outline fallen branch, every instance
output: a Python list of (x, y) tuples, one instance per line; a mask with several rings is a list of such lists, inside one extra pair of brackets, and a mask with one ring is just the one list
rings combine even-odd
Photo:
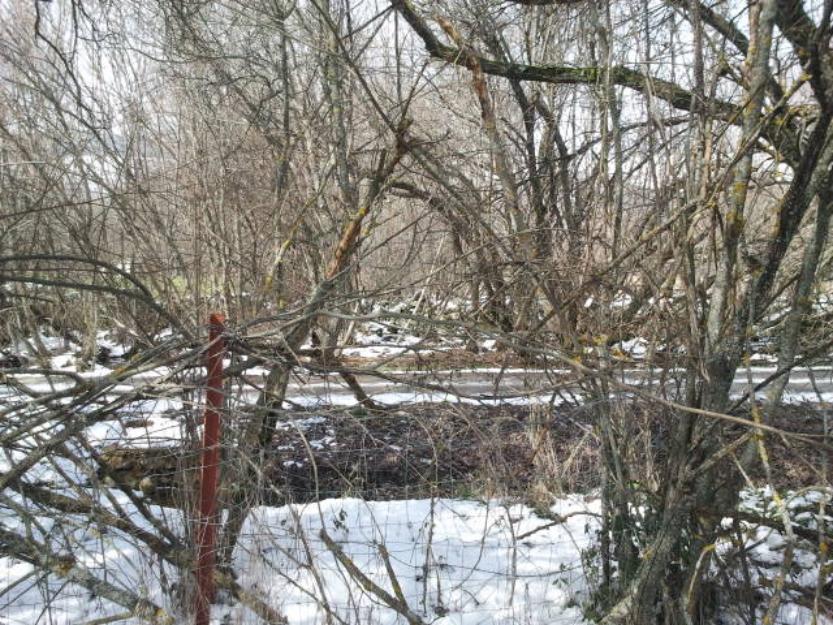
[[(401, 590), (393, 576), (392, 581), (396, 593), (400, 598), (395, 597), (367, 577), (332, 538), (328, 534), (324, 528), (318, 534), (328, 549), (348, 572), (351, 577), (361, 584), (364, 589), (376, 597), (407, 620), (410, 625), (426, 625), (422, 618), (410, 609), (405, 601)], [(383, 556), (387, 568), (390, 562)]]
[(129, 610), (132, 617), (138, 618), (154, 625), (173, 625), (176, 621), (166, 610), (147, 599), (140, 597), (125, 589), (120, 588), (95, 576), (86, 568), (80, 565), (75, 557), (70, 554), (55, 554), (46, 545), (31, 538), (27, 538), (0, 526), (0, 552), (26, 562), (60, 577)]

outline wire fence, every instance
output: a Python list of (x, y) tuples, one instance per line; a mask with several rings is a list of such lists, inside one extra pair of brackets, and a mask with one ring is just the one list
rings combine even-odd
[[(409, 372), (410, 387), (399, 384), (404, 374), (354, 372), (355, 378), (377, 403), (391, 393), (398, 402), (384, 409), (368, 408), (336, 367), (327, 375), (314, 365), (289, 380), (277, 406), (265, 401), (269, 358), (247, 359), (234, 356), (227, 361), (219, 490), (217, 595), (212, 610), (213, 623), (262, 623), (576, 623), (588, 620), (599, 575), (600, 485), (599, 442), (594, 431), (594, 403), (574, 401), (581, 388), (557, 371), (484, 371), (474, 374)], [(203, 405), (202, 347), (172, 340), (149, 355), (105, 371), (11, 371), (4, 380), (1, 436), (3, 451), (0, 545), (6, 557), (0, 560), (0, 623), (34, 623), (192, 622), (194, 601), (194, 551)], [(630, 399), (627, 436), (632, 448), (652, 459), (637, 479), (648, 483), (660, 469), (667, 417), (655, 405), (641, 408)], [(744, 570), (756, 580), (773, 577), (765, 557), (777, 558), (785, 547), (767, 536), (759, 543), (770, 549)], [(817, 587), (828, 588), (831, 577), (818, 558), (810, 558), (788, 581), (797, 585), (815, 574)], [(249, 445), (252, 426), (273, 419), (267, 445)], [(734, 547), (737, 554), (751, 551), (743, 540)], [(441, 392), (443, 402), (424, 401)]]

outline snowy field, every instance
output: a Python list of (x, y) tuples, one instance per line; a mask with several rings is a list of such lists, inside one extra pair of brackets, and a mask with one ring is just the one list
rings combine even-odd
[[(582, 607), (588, 599), (588, 561), (597, 537), (599, 500), (570, 497), (557, 501), (551, 511), (568, 518), (556, 524), (519, 505), (446, 499), (373, 502), (344, 498), (309, 505), (254, 509), (243, 532), (234, 561), (239, 583), (285, 615), (291, 625), (309, 625), (332, 622), (359, 625), (405, 623), (408, 615), (388, 604), (379, 589), (394, 597), (398, 586), (410, 613), (425, 622), (439, 625), (585, 623)], [(66, 519), (63, 524), (53, 523), (48, 532), (56, 543), (71, 534), (74, 553), (103, 578), (161, 605), (180, 623), (188, 619), (178, 607), (176, 575), (163, 567), (126, 536), (97, 532), (94, 523), (84, 527), (83, 519)], [(0, 622), (10, 625), (94, 623), (106, 616), (123, 616), (124, 610), (56, 576), (43, 576), (30, 565), (2, 557), (0, 571), (3, 587)], [(780, 531), (749, 524), (747, 548), (754, 580), (774, 579), (784, 558), (785, 538)], [(813, 588), (820, 578), (817, 558), (811, 551), (796, 549), (788, 579), (791, 585)], [(215, 624), (257, 624), (259, 618), (239, 603), (224, 602), (222, 595), (213, 613)], [(815, 517), (808, 511), (832, 493), (809, 492), (788, 499), (790, 509), (803, 511), (794, 521), (813, 527)], [(778, 623), (811, 624), (811, 609), (788, 600), (780, 607)], [(759, 512), (773, 511), (766, 492), (747, 492), (744, 498), (744, 508)], [(735, 547), (729, 539), (717, 549), (719, 557), (728, 557)], [(372, 585), (336, 558), (339, 550)], [(4, 510), (3, 527), (18, 525)], [(322, 529), (332, 542), (329, 548), (323, 539)], [(819, 623), (833, 622), (823, 616)]]
[[(576, 514), (559, 525), (540, 518), (525, 506), (443, 499), (382, 502), (367, 502), (356, 499), (329, 500), (299, 508), (256, 509), (244, 531), (245, 541), (237, 555), (241, 580), (266, 592), (292, 624), (310, 625), (327, 621), (326, 605), (341, 622), (390, 624), (404, 621), (404, 615), (386, 605), (377, 592), (368, 591), (322, 540), (322, 529), (362, 574), (392, 596), (396, 595), (387, 559), (408, 608), (426, 622), (442, 624), (513, 623), (578, 623), (584, 621), (580, 607), (587, 591), (581, 555), (595, 537), (598, 502), (572, 498), (557, 502), (552, 512)], [(224, 609), (233, 622), (247, 622), (240, 609)]]
[[(372, 582), (394, 596), (389, 565), (410, 611), (426, 622), (442, 624), (511, 623), (583, 623), (581, 604), (587, 597), (582, 555), (595, 538), (597, 502), (571, 498), (557, 502), (552, 511), (573, 514), (564, 523), (554, 524), (522, 506), (446, 499), (373, 502), (351, 499), (326, 500), (314, 505), (254, 509), (242, 534), (235, 559), (241, 585), (265, 599), (294, 625), (323, 623), (388, 624), (406, 621), (402, 613), (389, 605), (344, 566), (322, 540), (322, 528), (337, 547)], [(31, 565), (2, 557), (0, 571), (4, 591), (0, 605), (0, 622), (8, 625), (41, 623), (75, 625), (125, 611), (56, 576), (42, 576)], [(84, 528), (82, 519), (68, 519), (64, 526), (52, 525), (52, 533), (72, 532), (73, 551), (91, 568), (116, 585), (136, 591), (183, 622), (186, 617), (176, 605), (177, 586), (173, 572), (164, 570), (126, 537), (97, 533), (94, 524)], [(239, 603), (215, 606), (213, 613), (215, 623), (259, 623), (258, 617)], [(8, 527), (18, 524), (5, 513), (2, 523)]]

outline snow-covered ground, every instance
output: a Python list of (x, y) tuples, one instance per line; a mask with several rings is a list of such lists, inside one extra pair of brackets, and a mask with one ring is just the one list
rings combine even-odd
[[(739, 544), (736, 538), (727, 538), (717, 545), (715, 571), (722, 569), (724, 592), (731, 593), (731, 588), (743, 588), (750, 583), (755, 587), (771, 590), (783, 575), (784, 594), (776, 612), (776, 623), (828, 625), (833, 622), (833, 593), (829, 590), (833, 584), (833, 570), (828, 555), (823, 557), (823, 568), (820, 572), (819, 554), (826, 554), (828, 547), (822, 547), (829, 539), (818, 533), (820, 521), (828, 537), (833, 526), (833, 488), (808, 489), (784, 493), (777, 497), (770, 487), (746, 490), (741, 493), (740, 512), (762, 517), (767, 520), (766, 524), (747, 522), (741, 524), (743, 542)], [(749, 604), (739, 599), (724, 615), (729, 622), (744, 623)], [(788, 524), (792, 533), (807, 530), (806, 534), (817, 536), (817, 542), (790, 536), (785, 529)], [(814, 621), (813, 614), (816, 599), (821, 611), (818, 621)], [(764, 605), (759, 605), (755, 614), (762, 621), (765, 614)]]
[[(556, 523), (525, 506), (509, 501), (434, 500), (368, 501), (350, 498), (332, 499), (306, 505), (255, 508), (248, 519), (234, 554), (238, 583), (287, 617), (291, 625), (336, 624), (384, 625), (407, 622), (405, 611), (427, 623), (466, 625), (582, 623), (593, 571), (587, 567), (598, 538), (599, 500), (575, 495), (553, 502), (551, 513), (568, 517)], [(133, 537), (81, 515), (51, 516), (28, 500), (7, 489), (0, 504), (0, 530), (26, 536), (59, 555), (70, 555), (99, 578), (159, 605), (181, 622), (187, 622), (178, 574)], [(72, 625), (124, 614), (125, 609), (57, 575), (48, 574), (11, 557), (0, 558), (0, 625)], [(182, 413), (190, 408), (182, 397), (166, 396), (158, 383), (172, 372), (167, 368), (145, 370), (126, 385), (114, 384), (107, 393), (140, 392), (142, 396), (125, 404), (119, 411), (82, 430), (90, 448), (101, 450), (112, 444), (139, 447), (179, 444), (184, 435)], [(742, 544), (732, 544), (733, 537), (716, 546), (715, 555), (727, 562), (745, 553), (747, 567), (726, 568), (729, 582), (742, 573), (764, 586), (777, 578), (789, 537), (773, 510), (773, 492), (747, 490), (741, 510), (776, 520), (766, 524), (745, 521), (741, 526)], [(141, 529), (157, 531), (123, 493), (92, 489), (89, 475), (65, 457), (46, 457), (28, 471), (27, 480), (73, 497), (93, 497), (106, 511), (121, 508)], [(819, 573), (818, 549), (806, 542), (796, 548), (786, 582), (793, 589), (779, 609), (777, 623), (802, 625), (811, 623), (811, 613), (798, 590), (832, 579), (833, 571)], [(825, 501), (829, 528), (832, 491), (820, 489), (785, 495), (787, 511), (795, 525), (817, 532), (820, 504)], [(453, 394), (433, 390), (380, 388), (373, 398), (382, 403), (398, 403), (461, 400)], [(7, 472), (52, 431), (46, 422), (8, 448), (0, 460), (0, 472)], [(16, 381), (39, 393), (59, 393), (79, 382), (71, 376), (20, 375)], [(223, 625), (258, 623), (258, 617), (240, 602), (232, 601), (214, 607), (214, 622)], [(298, 385), (289, 398), (296, 403), (353, 404), (353, 396), (326, 390), (337, 381), (326, 379), (324, 394), (306, 392)], [(150, 505), (149, 510), (174, 536), (183, 537), (192, 523), (179, 512)], [(50, 364), (56, 371), (74, 374), (78, 368), (73, 353), (54, 340)], [(531, 403), (553, 401), (553, 396), (532, 389), (513, 398), (465, 401)], [(79, 374), (86, 383), (106, 382), (115, 370), (99, 364)], [(524, 377), (528, 370), (478, 370), (471, 376), (498, 376), (506, 384)], [(4, 402), (25, 401), (25, 393), (10, 384), (0, 387)], [(390, 348), (402, 351), (415, 344), (405, 333)], [(757, 367), (752, 371), (756, 380), (769, 374), (771, 368)], [(82, 456), (89, 451), (70, 441), (71, 451)], [(645, 346), (635, 342), (630, 351), (633, 355)], [(142, 621), (124, 617), (119, 622), (138, 623)], [(823, 615), (817, 623), (831, 625)]]
[[(585, 623), (582, 607), (588, 599), (587, 555), (597, 539), (599, 500), (570, 497), (555, 502), (551, 512), (569, 517), (557, 524), (518, 504), (443, 499), (372, 502), (348, 498), (326, 500), (313, 505), (255, 508), (244, 529), (234, 558), (239, 583), (286, 616), (290, 625), (311, 625), (331, 622), (360, 625), (404, 623), (401, 606), (390, 606), (380, 593), (338, 558), (322, 537), (322, 530), (364, 577), (392, 597), (398, 586), (409, 610), (427, 623), (464, 625), (485, 624)], [(180, 622), (188, 622), (180, 607), (175, 573), (161, 569), (158, 562), (132, 540), (115, 532), (99, 532), (95, 524), (69, 518), (51, 524), (46, 535), (57, 545), (69, 535), (75, 556), (103, 578), (162, 606)], [(0, 558), (0, 622), (10, 625), (72, 625), (123, 613), (124, 609), (54, 576), (42, 576), (30, 565), (8, 558)], [(786, 544), (783, 532), (751, 523), (743, 524), (752, 579), (759, 583), (777, 576)], [(819, 577), (817, 555), (809, 550), (797, 549), (787, 582), (812, 590)], [(258, 624), (258, 617), (242, 604), (222, 600), (213, 609), (214, 624)], [(811, 609), (789, 599), (789, 592), (775, 622), (786, 624), (811, 624)], [(746, 492), (743, 505), (747, 510), (764, 511), (772, 507), (769, 493)], [(831, 493), (812, 492), (787, 497), (788, 509), (799, 510)], [(716, 550), (720, 558), (728, 558), (737, 548), (729, 538)], [(21, 524), (6, 512), (2, 519), (4, 527), (15, 528)], [(813, 515), (793, 519), (812, 527)], [(818, 623), (832, 622), (822, 615)]]
[[(354, 499), (328, 500), (304, 507), (258, 508), (249, 519), (237, 557), (242, 583), (259, 587), (293, 624), (304, 625), (327, 622), (326, 605), (342, 623), (391, 624), (405, 620), (372, 590), (367, 590), (321, 539), (322, 529), (362, 574), (392, 596), (396, 594), (385, 560), (389, 563), (408, 608), (427, 622), (440, 624), (515, 623), (583, 623), (581, 605), (586, 598), (586, 583), (581, 554), (595, 538), (596, 518), (583, 513), (598, 513), (598, 501), (585, 502), (580, 497), (558, 501), (552, 511), (578, 513), (557, 526), (521, 505), (446, 499), (370, 502)], [(246, 622), (245, 610), (239, 606), (217, 610), (229, 614), (231, 623)]]
[[(385, 562), (386, 556), (409, 609), (427, 622), (440, 624), (511, 623), (583, 623), (581, 607), (587, 588), (581, 553), (595, 540), (596, 517), (598, 502), (575, 497), (556, 502), (553, 512), (574, 514), (562, 524), (554, 524), (521, 505), (446, 499), (368, 502), (357, 499), (326, 500), (314, 505), (254, 509), (246, 525), (234, 557), (239, 583), (285, 615), (291, 625), (310, 625), (335, 621), (359, 625), (390, 624), (405, 620), (343, 565), (321, 539), (322, 529), (367, 578), (392, 595), (396, 593)], [(48, 533), (56, 545), (70, 534), (74, 555), (103, 578), (162, 606), (182, 622), (187, 622), (178, 601), (176, 577), (169, 569), (166, 574), (140, 546), (116, 532), (99, 533), (95, 525), (69, 518), (63, 523), (52, 523)], [(121, 608), (55, 576), (42, 576), (32, 566), (10, 558), (0, 558), (0, 623), (11, 625), (73, 625), (125, 611)], [(258, 617), (238, 603), (214, 606), (212, 622), (227, 624), (259, 623)], [(5, 511), (1, 521), (7, 528), (21, 525)]]

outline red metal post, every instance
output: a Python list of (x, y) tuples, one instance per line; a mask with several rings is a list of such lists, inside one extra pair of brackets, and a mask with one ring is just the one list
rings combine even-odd
[(223, 359), (225, 348), (222, 336), (224, 329), (224, 317), (219, 314), (211, 314), (209, 324), (209, 345), (207, 355), (207, 367), (208, 371), (201, 470), (200, 491), (200, 515), (197, 528), (197, 541), (198, 551), (196, 571), (197, 588), (195, 625), (209, 625), (210, 607), (215, 598), (214, 575), (216, 527), (216, 507), (218, 478), (220, 455), (220, 411), (223, 405)]

